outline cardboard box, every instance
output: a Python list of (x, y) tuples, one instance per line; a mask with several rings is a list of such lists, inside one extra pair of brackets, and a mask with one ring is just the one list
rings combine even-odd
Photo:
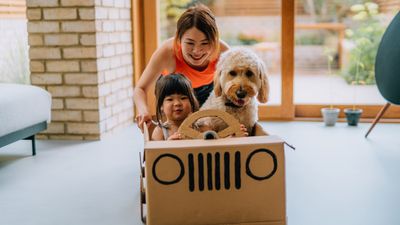
[(144, 196), (146, 203), (146, 221), (148, 225), (206, 225), (229, 224), (286, 225), (285, 170), (284, 141), (276, 136), (254, 136), (208, 140), (156, 141), (147, 141), (144, 146), (145, 158)]

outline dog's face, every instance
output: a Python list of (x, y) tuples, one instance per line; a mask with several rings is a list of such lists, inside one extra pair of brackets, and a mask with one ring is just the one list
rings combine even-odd
[(260, 103), (265, 103), (268, 99), (269, 88), (265, 66), (261, 59), (256, 54), (250, 50), (242, 48), (230, 50), (222, 54), (217, 66), (216, 73), (214, 79), (214, 87), (215, 95), (218, 96), (224, 95), (234, 104), (240, 107), (248, 104), (251, 99), (256, 96)]

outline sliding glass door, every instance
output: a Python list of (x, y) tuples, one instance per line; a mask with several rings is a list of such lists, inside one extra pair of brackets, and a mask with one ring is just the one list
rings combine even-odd
[[(209, 7), (215, 15), (221, 38), (231, 46), (239, 46), (249, 48), (256, 52), (264, 61), (268, 68), (270, 85), (270, 101), (259, 106), (259, 119), (276, 119), (291, 120), (297, 118), (321, 118), (320, 109), (330, 105), (334, 105), (342, 109), (356, 105), (364, 110), (363, 118), (374, 118), (385, 102), (374, 84), (373, 69), (374, 62), (372, 58), (376, 51), (376, 47), (364, 46), (363, 53), (357, 58), (358, 39), (362, 29), (366, 29), (366, 33), (371, 32), (366, 24), (371, 24), (375, 20), (374, 37), (379, 39), (388, 23), (395, 13), (391, 8), (400, 7), (396, 5), (375, 4), (352, 7), (350, 3), (355, 1), (346, 1), (264, 0), (205, 0), (201, 1), (137, 0), (134, 4), (134, 36), (140, 36), (135, 38), (135, 78), (137, 79), (151, 55), (163, 40), (173, 36), (175, 32), (177, 19), (184, 10), (197, 2), (201, 2)], [(394, 106), (385, 114), (385, 118), (400, 118), (400, 108)], [(154, 102), (154, 98), (151, 94), (148, 102)], [(362, 6), (364, 11), (369, 9), (373, 11), (362, 13)], [(362, 18), (365, 14), (371, 17)]]

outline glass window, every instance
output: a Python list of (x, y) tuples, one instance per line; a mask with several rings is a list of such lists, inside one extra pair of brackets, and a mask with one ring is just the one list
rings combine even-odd
[(29, 74), (28, 39), (27, 26), (27, 20), (25, 14), (25, 1), (18, 0), (16, 1), (10, 1), (6, 4), (0, 4), (0, 29), (2, 33), (0, 40), (0, 83), (4, 82), (9, 83), (22, 83), (26, 84), (30, 83)]
[(280, 105), (281, 101), (281, 70), (280, 66), (281, 42), (281, 0), (231, 0), (227, 1), (223, 0), (186, 1), (160, 0), (160, 22), (159, 41), (163, 41), (174, 36), (176, 29), (176, 21), (185, 9), (197, 3), (203, 3), (209, 7), (216, 17), (216, 21), (219, 29), (221, 39), (227, 43), (230, 47), (241, 47), (250, 48), (256, 52), (264, 61), (269, 71), (269, 80), (271, 88), (270, 99), (267, 105)]
[(380, 105), (386, 102), (380, 94), (375, 84), (374, 71), (375, 57), (380, 40), (388, 23), (396, 12), (390, 9), (382, 1), (366, 2), (361, 0), (343, 1), (310, 1), (302, 0), (297, 2), (298, 6), (303, 11), (297, 11), (295, 29), (295, 67), (294, 98), (295, 104), (374, 105)]

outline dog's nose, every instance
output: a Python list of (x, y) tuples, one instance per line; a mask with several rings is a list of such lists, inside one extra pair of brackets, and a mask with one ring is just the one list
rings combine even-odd
[(240, 98), (244, 98), (247, 94), (248, 93), (244, 90), (240, 89), (241, 90), (237, 90), (236, 93), (237, 97)]

